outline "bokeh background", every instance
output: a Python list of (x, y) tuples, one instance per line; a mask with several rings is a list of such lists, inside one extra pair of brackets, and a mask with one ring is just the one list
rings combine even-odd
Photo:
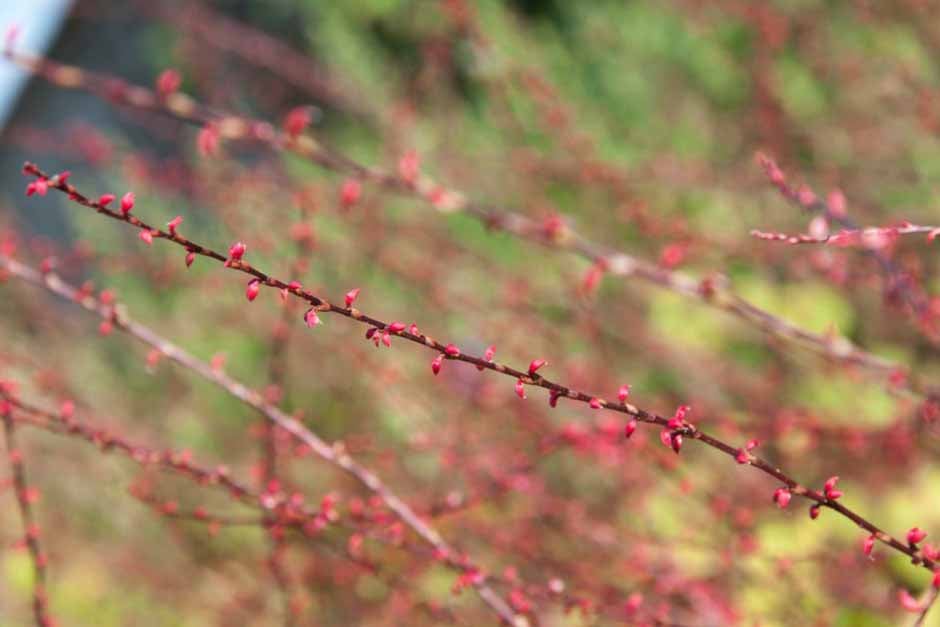
[[(498, 358), (521, 367), (542, 356), (553, 379), (610, 396), (626, 381), (636, 404), (669, 415), (681, 402), (693, 405), (692, 422), (733, 442), (761, 439), (760, 453), (811, 486), (839, 474), (845, 503), (899, 536), (915, 525), (940, 536), (936, 412), (863, 371), (828, 362), (693, 300), (644, 283), (605, 276), (595, 291), (583, 289), (588, 262), (365, 185), (361, 202), (345, 210), (338, 201), (342, 178), (293, 157), (251, 145), (226, 145), (218, 158), (199, 154), (195, 128), (158, 115), (116, 107), (88, 93), (59, 90), (37, 79), (19, 96), (0, 137), (0, 216), (5, 231), (20, 233), (19, 257), (34, 262), (55, 253), (63, 278), (113, 289), (135, 318), (272, 397), (327, 439), (339, 439), (495, 577), (500, 592), (523, 591), (539, 624), (896, 625), (916, 619), (898, 604), (898, 591), (925, 592), (930, 574), (882, 548), (864, 557), (861, 531), (829, 512), (811, 522), (801, 501), (782, 511), (772, 505), (773, 481), (691, 442), (676, 457), (646, 428), (628, 443), (601, 435), (613, 417), (562, 402), (552, 411), (538, 389), (520, 402), (509, 380), (451, 362), (433, 378), (427, 352), (400, 341), (376, 350), (356, 325), (332, 316), (313, 332), (270, 290), (248, 306), (241, 277), (200, 260), (187, 272), (178, 248), (158, 242), (148, 249), (128, 230), (54, 196), (25, 199), (20, 166), (28, 158), (48, 171), (71, 170), (73, 183), (93, 196), (135, 190), (138, 215), (156, 225), (182, 214), (186, 233), (221, 250), (241, 238), (254, 264), (335, 298), (361, 286), (360, 307), (386, 320), (403, 320), (476, 353), (495, 343)], [(76, 0), (66, 11), (48, 56), (149, 86), (166, 67), (181, 72), (184, 91), (214, 107), (277, 122), (294, 106), (315, 105), (314, 135), (361, 161), (393, 169), (401, 154), (415, 149), (426, 172), (479, 200), (542, 220), (557, 215), (597, 242), (700, 278), (720, 274), (752, 302), (807, 329), (844, 335), (868, 350), (897, 360), (928, 381), (938, 374), (936, 244), (910, 237), (891, 250), (924, 307), (915, 312), (873, 259), (857, 250), (790, 246), (753, 239), (750, 229), (806, 233), (811, 218), (770, 186), (754, 155), (761, 150), (822, 195), (842, 189), (852, 218), (864, 225), (940, 222), (936, 199), (940, 161), (940, 4), (930, 1), (680, 1), (442, 0), (114, 2)], [(367, 541), (367, 566), (349, 559), (348, 534), (340, 527), (290, 541), (284, 559), (293, 583), (285, 600), (266, 569), (269, 547), (264, 529), (173, 522), (127, 493), (143, 481), (162, 499), (238, 512), (237, 505), (77, 441), (24, 429), (21, 438), (49, 556), (51, 609), (62, 625), (283, 625), (287, 614), (300, 625), (494, 624), (473, 593), (452, 594), (455, 576), (423, 555)], [(96, 318), (13, 280), (0, 286), (0, 377), (18, 381), (25, 396), (51, 406), (74, 398), (81, 415), (117, 432), (257, 479), (261, 433), (255, 413), (170, 363), (148, 364), (147, 351), (118, 333), (100, 338)], [(0, 497), (0, 625), (28, 624), (32, 572), (28, 555), (14, 546), (21, 532), (9, 488)], [(343, 512), (364, 495), (357, 485), (278, 437), (281, 481), (313, 503), (333, 492)], [(272, 355), (275, 334), (287, 334), (285, 356)]]

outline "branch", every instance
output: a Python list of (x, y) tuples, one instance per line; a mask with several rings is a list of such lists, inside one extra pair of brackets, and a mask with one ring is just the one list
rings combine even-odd
[[(660, 437), (664, 444), (679, 453), (684, 439), (700, 442), (732, 458), (739, 464), (750, 465), (785, 485), (774, 492), (774, 501), (782, 508), (788, 504), (793, 494), (814, 502), (809, 512), (814, 519), (822, 506), (835, 511), (869, 533), (865, 546), (867, 554), (876, 540), (910, 557), (912, 562), (932, 570), (938, 566), (936, 551), (916, 546), (923, 538), (909, 531), (907, 544), (893, 537), (862, 516), (837, 501), (843, 494), (834, 487), (838, 477), (832, 477), (821, 491), (806, 487), (771, 463), (752, 454), (756, 441), (738, 448), (698, 429), (684, 418), (690, 408), (683, 406), (669, 419), (626, 402), (629, 392), (623, 388), (615, 401), (574, 389), (546, 378), (536, 372), (548, 363), (540, 359), (534, 360), (525, 371), (493, 360), (492, 346), (484, 357), (466, 353), (453, 344), (443, 343), (419, 332), (417, 326), (397, 322), (389, 323), (368, 315), (351, 306), (354, 299), (346, 298), (346, 306), (339, 306), (305, 289), (297, 281), (289, 283), (265, 273), (244, 260), (245, 246), (239, 242), (231, 248), (228, 257), (212, 249), (183, 237), (175, 227), (166, 231), (154, 228), (133, 215), (130, 210), (116, 212), (107, 207), (108, 202), (91, 201), (60, 175), (50, 177), (34, 165), (29, 163), (24, 166), (25, 173), (35, 176), (41, 185), (65, 193), (74, 202), (115, 220), (128, 224), (147, 236), (144, 240), (165, 239), (187, 250), (187, 254), (207, 257), (223, 264), (226, 268), (252, 276), (246, 296), (253, 301), (263, 285), (307, 302), (311, 307), (304, 317), (309, 327), (319, 323), (318, 313), (330, 313), (350, 319), (370, 327), (365, 337), (391, 345), (392, 336), (423, 346), (436, 354), (431, 366), (436, 375), (445, 360), (466, 362), (481, 370), (489, 370), (516, 380), (515, 392), (525, 399), (525, 386), (544, 388), (549, 391), (549, 401), (553, 408), (562, 397), (588, 405), (593, 409), (606, 409), (624, 414), (632, 418), (625, 427), (628, 438), (640, 422), (663, 427)], [(155, 337), (152, 332), (126, 319), (116, 308), (103, 306), (86, 294), (80, 301), (84, 306), (160, 349), (172, 358), (219, 383), (224, 375), (212, 372), (208, 366), (187, 355), (180, 359), (180, 350)], [(249, 391), (232, 380), (222, 386), (269, 416), (289, 432), (312, 440), (311, 447), (327, 459), (340, 464), (347, 456), (337, 454), (295, 421), (263, 401), (258, 393)], [(5, 257), (0, 257), (0, 263), (12, 273), (33, 283), (45, 286), (66, 297), (74, 297), (76, 291), (51, 274), (43, 276)], [(371, 474), (360, 479), (369, 487)], [(409, 508), (406, 515), (415, 517)]]
[(34, 499), (34, 492), (28, 484), (22, 451), (17, 448), (12, 406), (9, 402), (0, 399), (0, 417), (3, 421), (7, 452), (7, 459), (13, 475), (13, 484), (24, 534), (24, 542), (32, 563), (34, 576), (33, 587), (33, 613), (37, 627), (52, 627), (53, 621), (49, 614), (45, 588), (47, 559), (41, 548), (39, 539), (40, 532), (32, 510), (32, 503)]
[[(248, 387), (161, 337), (149, 328), (129, 318), (117, 307), (106, 305), (64, 282), (53, 274), (42, 274), (9, 258), (0, 256), (0, 266), (9, 273), (32, 284), (45, 288), (63, 298), (73, 302), (111, 322), (113, 327), (125, 332), (179, 364), (204, 378), (262, 414), (308, 447), (323, 460), (343, 470), (380, 498), (391, 511), (433, 550), (435, 556), (466, 578), (468, 583), (505, 624), (521, 627), (528, 624), (524, 617), (515, 614), (507, 602), (489, 586), (479, 567), (468, 558), (461, 555), (431, 526), (423, 521), (413, 509), (385, 485), (379, 477), (351, 457), (340, 442), (330, 445), (295, 419), (264, 400), (263, 394)], [(209, 256), (209, 250), (193, 245), (203, 254)]]
[[(280, 132), (270, 123), (212, 109), (181, 93), (160, 94), (143, 87), (131, 85), (120, 79), (7, 49), (7, 58), (61, 88), (86, 90), (109, 102), (165, 114), (184, 122), (203, 127), (199, 139), (200, 149), (212, 155), (221, 139), (261, 142), (276, 150), (288, 151), (327, 169), (369, 182), (393, 193), (423, 201), (446, 213), (462, 211), (477, 219), (488, 228), (574, 253), (592, 262), (589, 279), (596, 282), (605, 273), (627, 278), (635, 278), (725, 311), (773, 336), (799, 344), (823, 357), (847, 364), (853, 364), (892, 379), (897, 387), (921, 398), (930, 397), (934, 392), (925, 382), (910, 375), (902, 364), (863, 350), (847, 338), (813, 333), (758, 307), (733, 291), (727, 281), (708, 278), (700, 280), (594, 242), (578, 233), (557, 216), (541, 223), (514, 211), (494, 208), (475, 202), (462, 192), (441, 185), (420, 171), (417, 156), (411, 153), (402, 158), (397, 174), (366, 166), (333, 149), (327, 147), (289, 123), (284, 123), (289, 132)], [(343, 191), (343, 202), (355, 202), (359, 195), (358, 181), (347, 181)]]

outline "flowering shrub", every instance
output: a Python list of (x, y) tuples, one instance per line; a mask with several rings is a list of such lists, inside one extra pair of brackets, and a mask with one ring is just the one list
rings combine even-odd
[[(49, 125), (21, 118), (8, 133), (25, 175), (0, 230), (4, 331), (0, 362), (0, 406), (6, 455), (4, 529), (8, 543), (2, 599), (16, 620), (38, 624), (629, 624), (644, 625), (924, 623), (940, 588), (940, 550), (930, 540), (940, 515), (931, 498), (939, 400), (934, 376), (940, 317), (932, 252), (940, 221), (917, 205), (930, 202), (932, 160), (907, 144), (935, 129), (930, 81), (905, 55), (884, 53), (882, 66), (854, 67), (866, 46), (839, 41), (838, 33), (909, 33), (905, 49), (933, 50), (937, 40), (917, 29), (920, 8), (905, 2), (888, 11), (720, 3), (715, 9), (642, 3), (563, 7), (554, 3), (475, 4), (449, 0), (419, 10), (408, 2), (300, 10), (317, 27), (317, 55), (202, 5), (140, 9), (154, 32), (177, 34), (172, 67), (153, 68), (149, 83), (23, 50), (11, 30), (4, 61), (29, 71), (62, 99), (89, 97), (154, 139), (141, 140), (72, 120)], [(631, 56), (630, 71), (669, 70), (641, 90), (612, 60)], [(57, 210), (70, 234), (43, 233), (37, 215)], [(899, 129), (871, 117), (868, 98), (881, 103)], [(910, 91), (928, 102), (911, 110), (889, 101)], [(878, 123), (887, 137), (872, 144), (864, 129)], [(859, 100), (824, 93), (851, 88)]]

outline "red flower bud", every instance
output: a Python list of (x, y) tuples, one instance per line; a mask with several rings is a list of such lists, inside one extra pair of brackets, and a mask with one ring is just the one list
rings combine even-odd
[(284, 120), (283, 126), (286, 133), (291, 137), (295, 137), (303, 132), (309, 125), (312, 119), (311, 112), (311, 107), (307, 106), (299, 106), (289, 111)]
[(45, 196), (48, 190), (48, 183), (45, 179), (39, 178), (34, 181), (29, 183), (26, 188), (26, 196), (32, 196), (33, 194), (37, 194), (41, 196)]
[(259, 279), (252, 279), (248, 284), (246, 290), (246, 297), (249, 302), (254, 301), (257, 297), (260, 291), (260, 285), (261, 283)]
[(812, 520), (817, 519), (820, 513), (821, 506), (817, 503), (810, 506), (809, 511), (809, 515)]
[(153, 235), (151, 231), (144, 229), (139, 232), (139, 238), (148, 245), (152, 245), (153, 239)]
[(348, 291), (345, 295), (345, 303), (347, 308), (351, 306), (357, 298), (362, 288), (355, 288)]
[(114, 201), (115, 197), (113, 194), (105, 194), (100, 196), (97, 202), (98, 206), (107, 207), (110, 203)]
[(835, 489), (836, 484), (839, 480), (839, 476), (833, 476), (826, 481), (824, 485), (824, 493), (827, 498), (831, 500), (836, 500), (841, 497), (843, 493), (840, 491)]
[(925, 610), (925, 606), (919, 602), (905, 589), (901, 589), (898, 593), (899, 601), (902, 607), (907, 611), (913, 613), (919, 613)]
[(173, 69), (167, 69), (160, 73), (155, 82), (157, 92), (164, 97), (177, 91), (181, 84), (181, 78), (179, 73)]
[(242, 259), (247, 250), (247, 246), (243, 243), (239, 241), (235, 243), (230, 247), (229, 251), (229, 255), (230, 259), (237, 261)]
[(400, 176), (403, 181), (410, 185), (414, 184), (417, 178), (419, 171), (419, 158), (417, 153), (413, 150), (406, 153), (400, 158), (398, 166)]
[(410, 334), (417, 336), (420, 335), (419, 330), (416, 324), (412, 323), (409, 327), (408, 329)]
[(531, 362), (529, 366), (528, 371), (529, 376), (535, 376), (537, 371), (548, 363), (545, 359), (536, 359)]
[(750, 456), (746, 449), (739, 449), (735, 458), (736, 462), (739, 464), (747, 464), (750, 460)]
[(434, 375), (437, 375), (440, 371), (442, 366), (443, 360), (443, 355), (439, 355), (435, 357), (431, 364), (431, 368)]
[(631, 387), (631, 386), (626, 384), (619, 387), (618, 392), (618, 399), (621, 404), (625, 403), (629, 396)]
[(682, 405), (677, 408), (673, 417), (669, 421), (667, 425), (670, 429), (676, 429), (681, 428), (684, 424), (684, 419), (691, 407), (687, 405)]
[(633, 435), (637, 428), (637, 422), (635, 419), (631, 419), (631, 420), (627, 422), (624, 432), (625, 433), (625, 437), (629, 439)]
[(399, 333), (405, 330), (407, 324), (400, 322), (393, 322), (387, 326), (387, 331), (390, 333)]
[(135, 196), (133, 192), (127, 192), (121, 199), (120, 207), (121, 213), (125, 216), (129, 215), (134, 206), (135, 202)]
[(60, 416), (63, 420), (69, 420), (74, 416), (75, 406), (74, 402), (71, 400), (66, 400), (61, 403), (59, 412)]
[(461, 353), (459, 348), (453, 344), (448, 344), (445, 348), (445, 352), (447, 356), (452, 357), (458, 357)]
[(932, 585), (934, 589), (940, 589), (940, 570), (935, 570), (934, 575), (932, 579)]
[(927, 537), (927, 533), (921, 530), (917, 527), (912, 527), (907, 533), (906, 537), (908, 544), (913, 546), (917, 544)]
[(342, 207), (348, 209), (357, 203), (361, 196), (361, 185), (359, 181), (354, 179), (347, 179), (342, 184), (340, 192), (340, 199)]
[(220, 137), (218, 131), (213, 124), (208, 124), (199, 131), (197, 138), (197, 148), (201, 155), (208, 157), (218, 155)]
[[(310, 328), (322, 323), (319, 318), (315, 309), (311, 308), (305, 313), (304, 317), (304, 321), (307, 327)], [(375, 327), (369, 330), (375, 333)], [(370, 337), (367, 333), (367, 338)]]
[(589, 402), (589, 406), (593, 409), (601, 409), (603, 406), (603, 401), (597, 398), (592, 398)]
[(390, 333), (389, 331), (385, 331), (382, 335), (381, 337), (381, 341), (386, 347), (390, 347), (391, 345), (391, 338)]
[(192, 251), (188, 251), (185, 257), (185, 263), (187, 267), (190, 267), (193, 263), (195, 259), (195, 253)]
[(677, 454), (679, 454), (683, 441), (683, 437), (681, 433), (673, 433), (671, 436), (671, 447), (673, 451)]
[(779, 508), (783, 509), (788, 505), (792, 497), (792, 494), (788, 488), (781, 487), (776, 489), (773, 495), (773, 500)]
[(558, 400), (560, 396), (560, 393), (554, 390), (550, 390), (549, 395), (549, 403), (550, 407), (555, 408), (557, 405)]
[(183, 217), (178, 215), (173, 219), (167, 223), (168, 230), (172, 235), (176, 235), (176, 230), (179, 225), (183, 222)]
[(518, 379), (515, 385), (515, 392), (517, 396), (521, 399), (526, 399), (526, 396), (524, 384), (522, 380)]
[(864, 555), (869, 556), (871, 555), (876, 539), (874, 535), (870, 535), (864, 539), (862, 544), (862, 548)]

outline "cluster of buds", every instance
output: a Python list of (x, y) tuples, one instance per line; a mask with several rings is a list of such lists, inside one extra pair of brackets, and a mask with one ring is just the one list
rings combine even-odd
[(746, 464), (750, 462), (752, 458), (750, 451), (751, 451), (759, 446), (759, 441), (756, 439), (750, 439), (741, 450), (740, 448), (735, 458), (738, 464)]

